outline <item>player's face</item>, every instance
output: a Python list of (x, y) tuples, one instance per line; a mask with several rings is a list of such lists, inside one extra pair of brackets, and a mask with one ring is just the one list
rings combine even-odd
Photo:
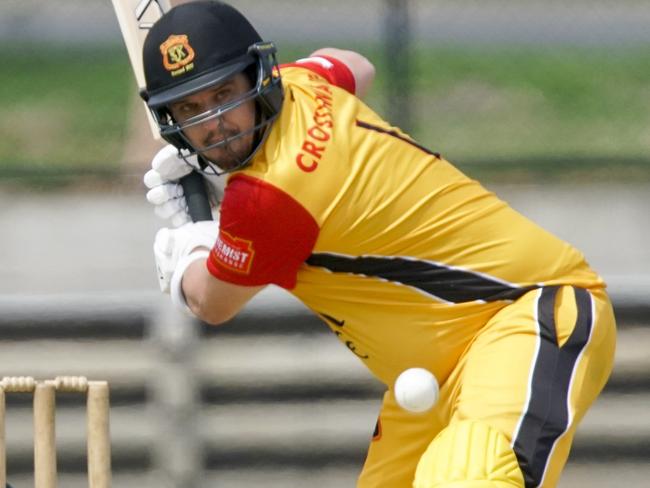
[[(235, 167), (249, 155), (252, 149), (254, 132), (239, 136), (244, 132), (251, 131), (255, 123), (255, 102), (251, 99), (245, 101), (233, 108), (215, 116), (208, 116), (198, 123), (192, 125), (192, 118), (200, 116), (219, 107), (235, 102), (251, 89), (249, 79), (243, 74), (239, 73), (225, 82), (192, 95), (172, 104), (170, 108), (174, 120), (181, 125), (188, 124), (182, 131), (195, 149), (204, 157), (225, 170)], [(228, 142), (212, 149), (207, 148), (224, 141)]]

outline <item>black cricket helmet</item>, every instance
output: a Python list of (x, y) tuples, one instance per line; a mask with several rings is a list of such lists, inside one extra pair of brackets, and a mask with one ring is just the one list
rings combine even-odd
[[(153, 25), (146, 38), (143, 49), (143, 63), (147, 88), (141, 93), (159, 126), (161, 136), (177, 148), (183, 158), (196, 153), (205, 173), (215, 174), (234, 171), (245, 166), (262, 146), (271, 129), (272, 123), (279, 114), (283, 99), (283, 91), (276, 56), (276, 49), (273, 43), (263, 41), (249, 21), (233, 7), (219, 1), (203, 0), (178, 5), (166, 13)], [(251, 82), (250, 90), (198, 114), (194, 114), (185, 120), (174, 120), (169, 106), (186, 97), (226, 82), (238, 73), (245, 73)], [(254, 126), (236, 133), (228, 132), (223, 125), (223, 115), (252, 100), (256, 106)], [(203, 148), (189, 142), (186, 131), (205, 123), (218, 124), (221, 134), (216, 142), (208, 142)], [(253, 141), (250, 153), (244, 156), (235, 154), (230, 145), (240, 137), (251, 137)], [(208, 158), (206, 153), (217, 148), (222, 148), (231, 160), (226, 164)]]

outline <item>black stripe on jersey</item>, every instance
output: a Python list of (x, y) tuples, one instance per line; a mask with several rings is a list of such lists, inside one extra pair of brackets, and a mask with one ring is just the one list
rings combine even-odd
[(377, 441), (380, 440), (382, 435), (381, 418), (378, 418), (375, 426), (372, 438), (373, 441)]
[(357, 257), (326, 253), (314, 253), (305, 262), (312, 266), (321, 267), (333, 272), (354, 274), (378, 278), (412, 287), (447, 302), (458, 303), (479, 300), (488, 301), (513, 300), (538, 286), (519, 287), (507, 284), (473, 272), (451, 268), (425, 261), (389, 256), (361, 256)]
[(579, 358), (589, 340), (592, 324), (591, 296), (586, 290), (574, 287), (577, 310), (577, 320), (572, 334), (562, 347), (558, 345), (554, 312), (555, 300), (558, 287), (543, 287), (537, 304), (539, 344), (530, 386), (530, 395), (527, 407), (513, 443), (514, 450), (523, 473), (526, 488), (537, 488), (542, 481), (551, 454), (556, 443), (569, 427), (569, 407), (568, 402), (573, 374)]
[(375, 131), (381, 133), (394, 137), (415, 147), (424, 152), (437, 158), (440, 158), (440, 153), (433, 152), (423, 146), (393, 130), (389, 130), (369, 123), (358, 120), (356, 120), (356, 125), (362, 128)]

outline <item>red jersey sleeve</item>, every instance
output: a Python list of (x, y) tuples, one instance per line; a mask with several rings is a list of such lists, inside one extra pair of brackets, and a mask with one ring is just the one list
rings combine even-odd
[(312, 215), (299, 203), (287, 193), (264, 181), (245, 175), (236, 175), (229, 180), (222, 202), (219, 235), (207, 261), (208, 270), (217, 278), (230, 283), (247, 286), (274, 284), (290, 290), (295, 287), (297, 273), (300, 266), (310, 255), (319, 233), (319, 227)]
[(345, 63), (331, 56), (323, 56), (319, 55), (312, 57), (301, 59), (293, 63), (288, 64), (284, 64), (279, 68), (286, 67), (302, 67), (310, 70), (322, 76), (334, 85), (344, 89), (350, 93), (355, 95), (356, 84), (353, 73)]

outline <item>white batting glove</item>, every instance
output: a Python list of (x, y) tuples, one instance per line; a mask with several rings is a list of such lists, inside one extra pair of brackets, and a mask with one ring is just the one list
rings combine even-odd
[[(193, 169), (199, 167), (196, 156), (187, 156), (187, 161), (180, 156), (177, 148), (172, 145), (166, 145), (154, 157), (151, 164), (152, 168), (144, 176), (144, 182), (149, 190), (146, 196), (147, 200), (155, 206), (154, 210), (157, 216), (163, 219), (168, 219), (173, 227), (178, 227), (191, 221), (188, 211), (183, 189), (179, 181), (183, 177), (189, 174)], [(221, 199), (223, 192), (224, 179), (217, 176), (203, 175), (206, 182), (210, 200), (213, 207), (217, 206)]]
[(170, 293), (173, 304), (184, 310), (188, 310), (181, 287), (182, 276), (189, 265), (198, 259), (206, 259), (217, 238), (219, 227), (218, 221), (201, 221), (195, 223), (191, 222), (174, 229), (162, 228), (156, 234), (153, 248), (160, 288), (163, 293)]

